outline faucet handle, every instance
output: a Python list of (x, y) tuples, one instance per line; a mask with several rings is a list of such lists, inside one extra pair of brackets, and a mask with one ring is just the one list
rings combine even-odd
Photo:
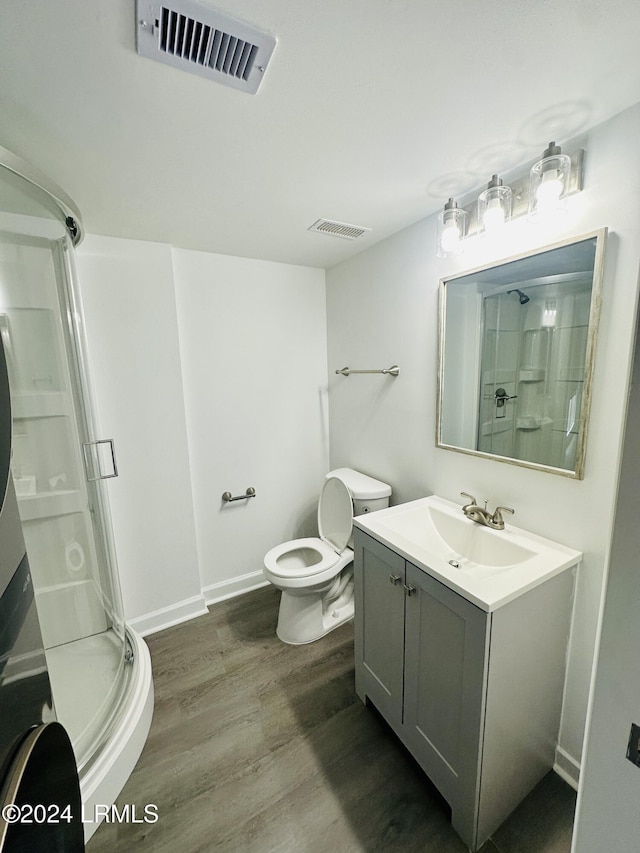
[(474, 497), (468, 493), (464, 492), (461, 492), (460, 495), (469, 498), (470, 503), (465, 505), (463, 508), (463, 510), (472, 505), (477, 505), (477, 501), (475, 497)]
[(498, 506), (495, 511), (493, 515), (492, 519), (494, 523), (504, 525), (504, 521), (502, 517), (502, 512), (507, 512), (512, 515), (516, 512), (513, 508)]

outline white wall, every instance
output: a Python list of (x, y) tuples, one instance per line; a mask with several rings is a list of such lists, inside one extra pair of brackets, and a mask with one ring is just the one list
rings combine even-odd
[(585, 761), (572, 849), (581, 853), (600, 853), (604, 850), (629, 851), (638, 849), (640, 834), (640, 769), (625, 758), (631, 723), (640, 724), (640, 573), (639, 569), (640, 533), (638, 526), (638, 485), (640, 481), (640, 445), (637, 426), (640, 419), (640, 350), (637, 349), (625, 440), (607, 587), (601, 638)]
[(77, 264), (84, 311), (95, 402), (102, 437), (115, 439), (120, 477), (107, 481), (125, 615), (142, 633), (206, 611), (200, 589), (187, 448), (187, 442), (170, 248), (161, 244), (88, 236), (78, 249)]
[[(207, 611), (204, 604), (263, 584), (263, 556), (270, 547), (297, 536), (315, 535), (317, 498), (328, 466), (328, 439), (325, 276), (322, 270), (179, 250), (160, 244), (90, 236), (79, 246), (78, 269), (101, 435), (115, 438), (120, 476), (107, 482), (126, 618), (143, 634)], [(251, 500), (222, 504), (223, 491), (242, 494), (251, 485), (258, 495)]]
[[(568, 775), (575, 775), (580, 759), (605, 560), (610, 535), (633, 333), (640, 252), (640, 168), (635, 143), (640, 133), (640, 104), (590, 132), (582, 141), (586, 150), (585, 192), (571, 198), (566, 222), (554, 231), (537, 228), (522, 220), (511, 223), (509, 243), (497, 247), (489, 241), (468, 241), (466, 254), (453, 260), (435, 257), (435, 216), (422, 221), (327, 272), (327, 290), (331, 467), (348, 464), (392, 484), (396, 503), (434, 492), (456, 501), (462, 489), (488, 501), (517, 508), (514, 523), (583, 551), (568, 671), (559, 756)], [(610, 227), (605, 268), (602, 309), (593, 388), (593, 398), (584, 481), (580, 481), (469, 456), (434, 447), (437, 350), (437, 293), (440, 278), (508, 256), (604, 226)], [(340, 377), (332, 372), (339, 367), (382, 368), (394, 363), (401, 367), (398, 379), (378, 376)]]
[[(293, 537), (315, 535), (317, 500), (328, 461), (325, 277), (323, 270), (175, 249), (173, 255), (195, 516), (202, 588), (209, 602), (262, 582), (263, 555), (273, 546)], [(256, 498), (224, 505), (221, 493), (243, 494), (248, 486), (256, 488)]]

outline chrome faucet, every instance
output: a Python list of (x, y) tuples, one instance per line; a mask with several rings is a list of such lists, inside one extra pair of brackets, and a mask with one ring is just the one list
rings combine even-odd
[(487, 503), (486, 499), (484, 509), (477, 504), (476, 498), (466, 492), (461, 492), (461, 496), (469, 498), (470, 502), (461, 508), (466, 517), (475, 522), (497, 530), (503, 530), (505, 525), (501, 512), (507, 512), (514, 515), (515, 510), (507, 507), (498, 506), (492, 515), (487, 509)]

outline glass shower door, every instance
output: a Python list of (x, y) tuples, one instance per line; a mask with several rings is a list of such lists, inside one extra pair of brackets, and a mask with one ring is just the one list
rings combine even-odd
[(505, 293), (486, 295), (483, 299), (483, 349), (481, 355), (481, 391), (477, 446), (480, 451), (507, 457), (514, 457), (515, 431), (515, 401), (517, 397), (517, 379), (522, 321), (514, 300)]
[(478, 432), (478, 450), (570, 470), (575, 464), (581, 414), (591, 297), (592, 273), (568, 273), (531, 281), (485, 295), (483, 299), (484, 340), (481, 371), (481, 413)]
[(98, 477), (112, 473), (104, 468), (109, 462), (92, 441), (81, 350), (75, 325), (80, 321), (73, 294), (69, 241), (64, 225), (25, 191), (21, 198), (23, 180), (3, 172), (0, 176), (14, 202), (10, 211), (0, 212), (0, 330), (6, 355), (11, 391), (13, 426), (12, 470), (31, 570), (57, 714), (70, 734), (80, 769), (103, 737), (126, 681), (125, 642), (121, 603), (110, 540), (105, 525), (106, 510)]

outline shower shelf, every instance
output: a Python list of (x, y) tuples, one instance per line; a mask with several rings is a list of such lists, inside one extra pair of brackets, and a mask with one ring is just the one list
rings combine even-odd
[(12, 397), (13, 418), (18, 419), (23, 419), (43, 417), (68, 416), (70, 407), (67, 394), (63, 392), (43, 392), (41, 393), (16, 393)]
[(31, 495), (18, 497), (20, 516), (23, 522), (64, 515), (80, 512), (86, 508), (83, 504), (81, 490), (59, 490), (58, 491), (38, 493)]
[(513, 417), (507, 416), (508, 417), (497, 419), (494, 418), (491, 420), (483, 422), (480, 427), (480, 435), (483, 437), (494, 435), (498, 432), (502, 433), (508, 431), (514, 426)]
[(534, 431), (552, 423), (552, 419), (548, 417), (543, 417), (533, 415), (535, 416), (523, 416), (516, 419), (516, 429), (524, 431)]
[(519, 382), (536, 382), (543, 381), (545, 378), (546, 371), (541, 368), (524, 367), (519, 370)]
[(524, 418), (518, 418), (516, 424), (516, 429), (522, 431), (527, 431), (529, 432), (538, 430), (542, 427), (536, 418), (522, 417)]

